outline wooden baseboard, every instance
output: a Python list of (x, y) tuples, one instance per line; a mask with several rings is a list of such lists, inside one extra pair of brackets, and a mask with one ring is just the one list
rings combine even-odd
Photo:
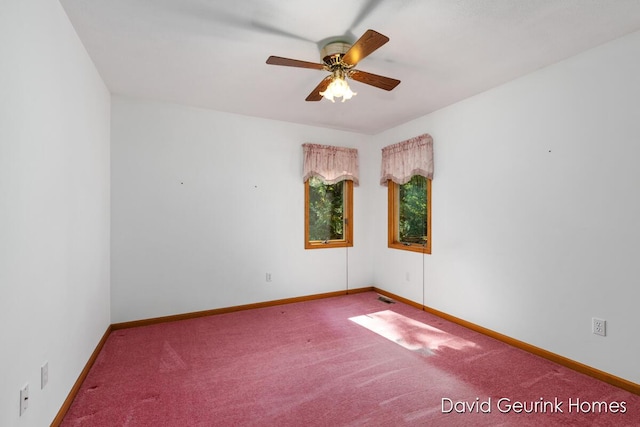
[(541, 357), (578, 372), (582, 373), (630, 392), (635, 394), (640, 395), (640, 385), (600, 370), (565, 357), (508, 336), (437, 310), (412, 301), (378, 288), (374, 287), (374, 291), (380, 294), (420, 309), (444, 319), (500, 341)]
[(59, 427), (72, 404), (90, 370), (106, 342), (112, 330), (111, 324), (107, 329), (96, 347), (92, 353), (89, 359), (62, 405), (52, 423), (51, 422), (51, 427)]
[(259, 308), (313, 300), (339, 296), (363, 292), (372, 291), (373, 287), (360, 288), (303, 296), (256, 303), (221, 308), (181, 314), (158, 317), (125, 322), (117, 323), (111, 325), (112, 329), (116, 330), (168, 322), (191, 319), (201, 317)]

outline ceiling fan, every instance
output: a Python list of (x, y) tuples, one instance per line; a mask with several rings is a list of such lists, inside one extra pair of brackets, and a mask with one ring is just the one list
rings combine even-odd
[(342, 98), (342, 103), (357, 93), (352, 92), (346, 81), (347, 78), (389, 91), (395, 88), (401, 82), (399, 80), (353, 69), (359, 62), (389, 41), (389, 38), (373, 30), (369, 29), (352, 45), (346, 42), (338, 40), (330, 41), (321, 50), (322, 63), (316, 63), (285, 58), (277, 56), (270, 56), (266, 62), (268, 64), (313, 69), (328, 71), (330, 75), (324, 78), (312, 92), (307, 96), (306, 101), (320, 101), (323, 97), (333, 102), (335, 98)]

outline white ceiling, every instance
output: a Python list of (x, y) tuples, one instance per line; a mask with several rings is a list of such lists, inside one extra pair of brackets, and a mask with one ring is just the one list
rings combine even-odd
[[(373, 134), (413, 119), (593, 47), (640, 29), (640, 0), (233, 0), (60, 0), (109, 89), (114, 93), (272, 119)], [(391, 41), (360, 62), (357, 69), (402, 80), (395, 90), (388, 92), (357, 82), (349, 82), (358, 95), (346, 103), (306, 102), (305, 98), (325, 75), (325, 71), (266, 65), (267, 56), (273, 55), (320, 63), (319, 42), (330, 37), (349, 35), (355, 40), (369, 28), (389, 36)]]

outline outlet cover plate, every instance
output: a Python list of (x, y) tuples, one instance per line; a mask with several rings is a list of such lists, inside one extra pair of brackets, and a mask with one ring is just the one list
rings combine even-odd
[(599, 335), (602, 336), (606, 336), (606, 320), (597, 318), (593, 317), (595, 318), (592, 318), (592, 330), (593, 334)]

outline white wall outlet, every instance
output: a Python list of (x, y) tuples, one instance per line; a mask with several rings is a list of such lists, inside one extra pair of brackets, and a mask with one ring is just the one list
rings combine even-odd
[(271, 282), (272, 280), (272, 278), (271, 273), (266, 273), (266, 282)]
[(22, 416), (27, 409), (28, 408), (29, 390), (28, 384), (24, 384), (26, 385), (20, 390), (20, 416)]
[(410, 281), (410, 274), (411, 273), (407, 272), (405, 274), (405, 279), (406, 281)]
[(593, 317), (595, 318), (592, 318), (592, 330), (593, 334), (599, 335), (602, 336), (606, 336), (606, 320), (601, 319), (597, 318)]
[(44, 389), (48, 382), (48, 361), (44, 361), (46, 362), (41, 366), (41, 389)]

